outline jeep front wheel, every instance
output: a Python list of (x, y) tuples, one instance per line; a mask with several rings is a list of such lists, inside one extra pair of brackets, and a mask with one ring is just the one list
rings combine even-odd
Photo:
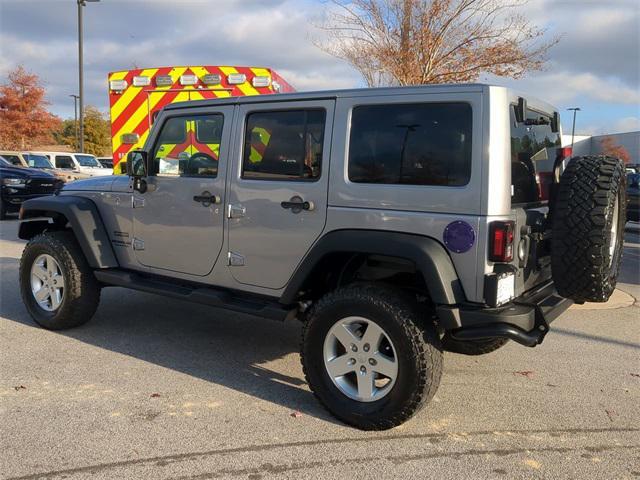
[(94, 314), (100, 300), (100, 287), (81, 250), (72, 233), (68, 232), (49, 232), (37, 236), (30, 240), (23, 252), (20, 265), (20, 285), (22, 298), (32, 318), (42, 327), (53, 330), (58, 330), (78, 326), (87, 322)]
[(392, 288), (372, 284), (350, 286), (327, 294), (311, 309), (303, 333), (301, 359), (307, 382), (318, 399), (331, 413), (344, 422), (365, 430), (380, 430), (394, 427), (407, 420), (432, 398), (438, 388), (442, 371), (442, 350), (434, 325), (423, 324), (419, 310), (411, 298)]

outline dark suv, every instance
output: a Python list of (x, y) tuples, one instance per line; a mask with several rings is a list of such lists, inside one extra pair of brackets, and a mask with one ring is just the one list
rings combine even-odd
[(24, 201), (33, 198), (52, 194), (63, 184), (55, 176), (40, 169), (27, 168), (15, 166), (0, 156), (0, 220), (6, 219), (6, 213), (17, 212)]

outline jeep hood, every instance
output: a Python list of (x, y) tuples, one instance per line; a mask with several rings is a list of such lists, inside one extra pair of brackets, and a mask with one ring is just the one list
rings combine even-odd
[[(108, 192), (113, 191), (113, 183), (120, 178), (113, 175), (107, 176), (99, 176), (82, 179), (66, 183), (63, 188), (63, 191), (95, 191)], [(128, 178), (124, 178), (128, 182)]]

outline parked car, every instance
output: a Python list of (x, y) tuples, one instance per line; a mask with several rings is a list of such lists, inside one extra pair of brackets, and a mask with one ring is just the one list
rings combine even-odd
[(17, 212), (25, 200), (53, 194), (55, 190), (61, 188), (62, 182), (53, 175), (41, 169), (29, 168), (15, 165), (4, 158), (0, 155), (0, 220), (5, 220), (8, 213)]
[(9, 151), (0, 151), (0, 155), (13, 165), (31, 168), (41, 169), (55, 176), (64, 182), (77, 179), (77, 177), (69, 174), (61, 170), (55, 169), (47, 157), (41, 154), (31, 152)]
[[(143, 148), (127, 154), (127, 176), (87, 179), (66, 185), (59, 196), (28, 201), (23, 208), (19, 237), (28, 241), (20, 263), (22, 300), (33, 319), (44, 328), (61, 329), (85, 324), (96, 312), (102, 287), (121, 286), (273, 319), (297, 318), (304, 322), (301, 359), (306, 380), (319, 401), (338, 418), (361, 429), (388, 429), (404, 422), (435, 396), (443, 370), (443, 350), (472, 355), (494, 352), (510, 340), (530, 348), (543, 342), (552, 322), (574, 302), (606, 302), (615, 288), (622, 248), (625, 198), (623, 161), (606, 156), (576, 156), (562, 147), (559, 111), (545, 102), (498, 87), (483, 85), (441, 85), (238, 97), (169, 104), (160, 113)], [(60, 284), (39, 276), (36, 266), (53, 270)]]
[(640, 222), (640, 173), (632, 173), (627, 176), (627, 220), (638, 222)]
[(81, 178), (86, 178), (96, 176), (112, 175), (112, 170), (103, 167), (94, 155), (79, 153), (57, 152), (37, 152), (47, 156), (55, 167), (65, 171), (72, 172)]
[(113, 158), (111, 157), (97, 157), (97, 159), (101, 165), (105, 168), (113, 169)]

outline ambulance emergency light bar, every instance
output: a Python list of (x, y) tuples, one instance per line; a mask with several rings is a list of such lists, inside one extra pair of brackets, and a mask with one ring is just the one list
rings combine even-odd
[[(252, 77), (251, 84), (255, 87), (267, 87), (271, 85), (271, 77), (263, 75)], [(220, 84), (222, 80), (221, 75), (217, 74), (206, 74), (200, 79), (204, 85), (216, 85)], [(236, 85), (244, 83), (247, 81), (246, 75), (241, 73), (232, 73), (227, 76), (227, 82), (231, 85)], [(186, 74), (179, 77), (179, 83), (183, 86), (197, 85), (199, 80), (197, 76), (193, 74)], [(127, 80), (111, 80), (109, 83), (110, 90), (120, 93), (124, 91), (128, 86)], [(147, 76), (134, 76), (131, 84), (136, 87), (151, 86), (151, 78)], [(155, 84), (160, 87), (167, 86), (172, 86), (174, 82), (170, 75), (159, 75), (155, 77)]]

